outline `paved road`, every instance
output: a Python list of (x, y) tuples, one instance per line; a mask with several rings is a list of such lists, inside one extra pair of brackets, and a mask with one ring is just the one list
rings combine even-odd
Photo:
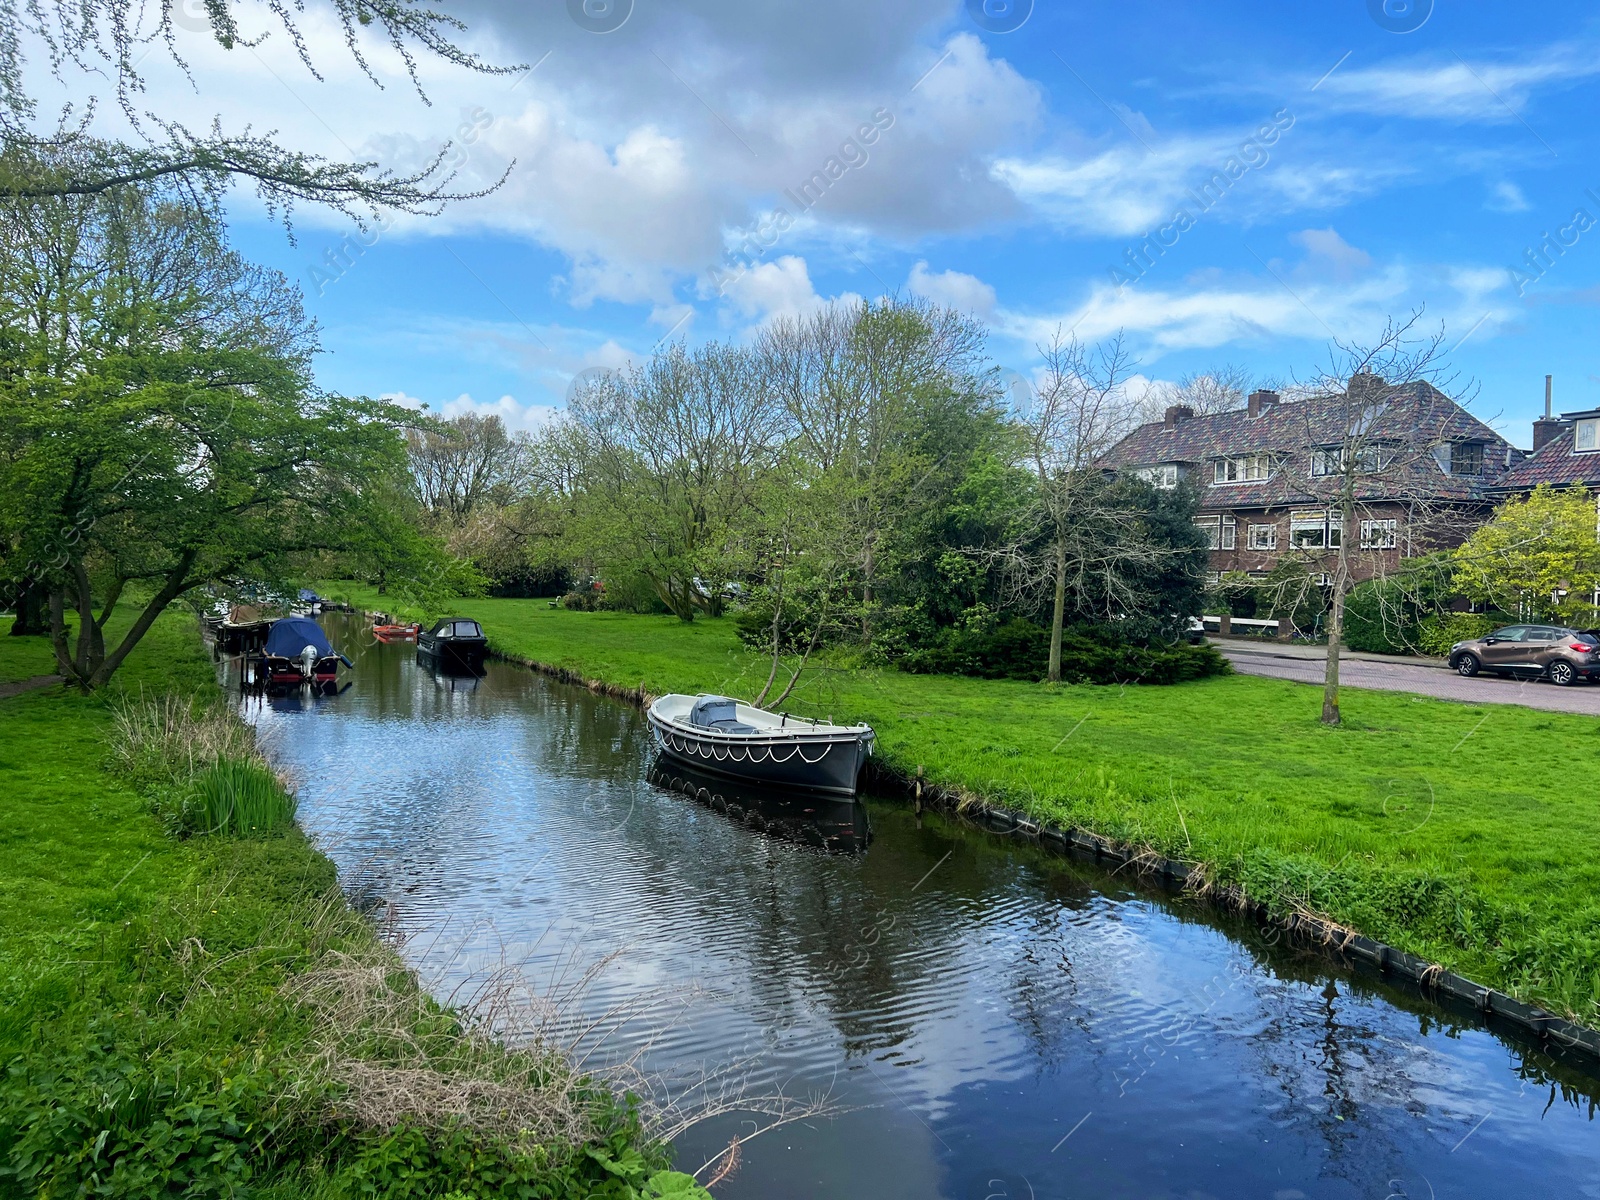
[[(1465, 679), (1440, 666), (1423, 665), (1417, 660), (1390, 662), (1365, 657), (1341, 661), (1341, 683), (1353, 687), (1412, 692), (1441, 699), (1473, 703), (1516, 704), (1539, 709), (1600, 716), (1600, 683), (1578, 684), (1563, 689), (1545, 682), (1499, 679), (1493, 676)], [(1324, 668), (1321, 648), (1249, 646), (1212, 639), (1238, 672), (1322, 685)]]

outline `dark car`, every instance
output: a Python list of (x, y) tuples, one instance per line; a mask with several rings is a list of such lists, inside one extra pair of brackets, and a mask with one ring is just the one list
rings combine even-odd
[(1582, 631), (1555, 625), (1528, 624), (1503, 627), (1482, 638), (1457, 642), (1451, 649), (1449, 663), (1461, 676), (1472, 677), (1484, 671), (1503, 677), (1546, 678), (1559, 685), (1570, 685), (1581, 679), (1600, 679), (1600, 631), (1590, 630)]

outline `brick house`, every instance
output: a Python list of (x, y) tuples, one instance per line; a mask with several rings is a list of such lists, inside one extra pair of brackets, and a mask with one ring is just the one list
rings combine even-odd
[[(1233, 571), (1262, 577), (1290, 554), (1312, 567), (1338, 545), (1342, 527), (1311, 489), (1318, 477), (1338, 475), (1348, 411), (1344, 398), (1333, 396), (1284, 401), (1275, 392), (1258, 390), (1249, 396), (1246, 408), (1202, 417), (1183, 406), (1168, 407), (1164, 419), (1139, 426), (1099, 460), (1101, 468), (1133, 472), (1160, 487), (1173, 488), (1190, 479), (1201, 489), (1197, 523), (1210, 535), (1212, 576)], [(1492, 510), (1498, 488), (1525, 455), (1430, 384), (1419, 382), (1386, 389), (1370, 426), (1363, 431), (1358, 453), (1373, 457), (1374, 471), (1360, 493), (1360, 554), (1351, 557), (1358, 578), (1367, 578), (1412, 556), (1456, 543)], [(1405, 461), (1404, 478), (1384, 469), (1389, 459)], [(1350, 386), (1385, 387), (1382, 382), (1357, 376)]]
[(1497, 480), (1492, 490), (1503, 495), (1530, 491), (1543, 483), (1564, 487), (1580, 485), (1600, 494), (1600, 409), (1563, 413), (1559, 418), (1551, 417), (1548, 376), (1545, 417), (1533, 423), (1533, 452)]

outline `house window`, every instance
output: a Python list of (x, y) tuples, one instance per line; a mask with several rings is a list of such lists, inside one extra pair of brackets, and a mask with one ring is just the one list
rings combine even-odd
[(1271, 475), (1271, 460), (1268, 454), (1252, 454), (1241, 456), (1235, 456), (1214, 460), (1214, 482), (1218, 484), (1266, 480)]
[(1575, 451), (1588, 452), (1600, 449), (1600, 419), (1594, 418), (1580, 420), (1575, 423), (1574, 445)]
[(1300, 511), (1291, 513), (1290, 530), (1290, 545), (1293, 549), (1308, 550), (1336, 548), (1340, 545), (1342, 529), (1337, 517), (1326, 511), (1317, 510), (1313, 511)]
[(1254, 551), (1276, 551), (1277, 545), (1278, 527), (1274, 524), (1250, 524), (1247, 530), (1247, 548)]
[(1176, 489), (1178, 482), (1178, 468), (1176, 464), (1164, 464), (1159, 466), (1140, 468), (1133, 472), (1137, 477), (1163, 490), (1171, 490)]
[[(1330, 476), (1342, 473), (1346, 463), (1350, 461), (1350, 448), (1325, 448), (1312, 451), (1310, 468), (1312, 476)], [(1386, 470), (1393, 462), (1392, 448), (1375, 445), (1365, 445), (1357, 448), (1354, 453), (1357, 474), (1373, 474)]]
[(1236, 534), (1237, 526), (1236, 519), (1231, 516), (1205, 516), (1195, 518), (1195, 523), (1207, 536), (1209, 550), (1232, 550), (1236, 548)]
[(1480, 443), (1457, 443), (1450, 446), (1450, 471), (1451, 475), (1476, 476), (1482, 475), (1484, 463), (1484, 446)]
[(1392, 549), (1398, 546), (1398, 521), (1394, 519), (1362, 520), (1360, 529), (1361, 547), (1365, 549)]

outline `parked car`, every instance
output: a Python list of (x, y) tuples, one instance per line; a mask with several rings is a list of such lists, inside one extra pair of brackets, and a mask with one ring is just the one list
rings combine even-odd
[(1545, 625), (1528, 624), (1503, 627), (1481, 638), (1459, 642), (1451, 647), (1449, 663), (1464, 678), (1489, 671), (1501, 677), (1547, 678), (1557, 685), (1571, 685), (1579, 680), (1600, 678), (1600, 631)]

